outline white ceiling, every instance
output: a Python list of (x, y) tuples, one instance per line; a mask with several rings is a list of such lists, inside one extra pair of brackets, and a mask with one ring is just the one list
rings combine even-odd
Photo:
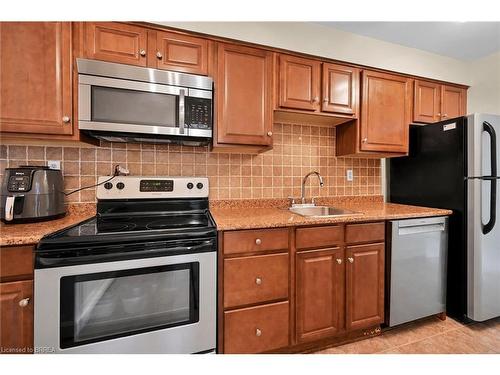
[(500, 22), (320, 22), (322, 25), (365, 36), (385, 41), (419, 49), (465, 61), (471, 61), (491, 54), (500, 50)]

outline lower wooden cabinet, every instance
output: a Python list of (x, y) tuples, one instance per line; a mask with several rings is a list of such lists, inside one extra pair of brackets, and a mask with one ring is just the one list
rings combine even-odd
[(11, 354), (22, 353), (20, 354), (32, 353), (33, 349), (33, 281), (30, 280), (23, 281), (0, 283), (0, 321), (1, 331), (0, 340), (0, 353), (7, 354)]
[(343, 329), (344, 305), (344, 273), (343, 250), (339, 248), (317, 250), (301, 252), (296, 254), (296, 319), (297, 341), (302, 342), (312, 341), (334, 335)]
[(384, 314), (384, 257), (385, 247), (383, 243), (354, 246), (348, 246), (346, 252), (347, 261), (346, 266), (346, 325), (348, 330), (355, 330), (372, 327), (383, 322)]

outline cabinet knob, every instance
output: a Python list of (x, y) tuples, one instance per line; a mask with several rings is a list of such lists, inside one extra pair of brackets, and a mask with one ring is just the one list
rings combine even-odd
[(338, 264), (342, 264), (342, 259), (336, 259), (336, 260)]
[(156, 55), (158, 59), (162, 59), (163, 56), (162, 55), (160, 51), (157, 51)]
[(353, 263), (354, 262), (354, 258), (350, 257), (347, 258), (350, 263)]
[(448, 117), (446, 113), (444, 115), (443, 113), (443, 118), (444, 118)]
[(261, 285), (262, 283), (262, 279), (259, 277), (258, 276), (255, 280), (255, 282), (257, 285)]
[(266, 133), (268, 134), (267, 135), (270, 137), (274, 134), (270, 131)]
[(312, 103), (318, 103), (319, 101), (319, 97), (314, 97), (312, 101)]
[(329, 101), (328, 97), (325, 97), (323, 100), (323, 102), (327, 103)]
[(23, 298), (25, 299), (21, 299), (18, 304), (19, 304), (20, 307), (25, 307), (29, 304), (30, 298)]
[(262, 242), (263, 241), (259, 238), (258, 237), (255, 241), (256, 246), (257, 245), (260, 245)]
[(70, 121), (70, 117), (68, 116), (64, 116), (63, 115), (62, 120), (64, 123), (69, 123)]
[(142, 57), (146, 56), (146, 51), (143, 49), (142, 48), (139, 52), (141, 56), (144, 56)]
[(262, 335), (262, 331), (261, 330), (257, 328), (255, 333), (256, 335), (256, 336), (260, 337)]
[(436, 113), (438, 114), (436, 115), (440, 117), (441, 115), (441, 113)]
[(363, 138), (362, 141), (363, 143), (367, 143), (368, 141), (368, 139), (367, 138)]

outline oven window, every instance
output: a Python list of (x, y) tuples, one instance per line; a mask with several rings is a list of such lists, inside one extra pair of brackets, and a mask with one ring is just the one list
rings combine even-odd
[(133, 124), (148, 125), (168, 127), (175, 127), (178, 121), (178, 96), (160, 93), (146, 92), (108, 87), (92, 86), (91, 91), (92, 109), (91, 113), (92, 121), (97, 122), (104, 122), (126, 124)]
[(61, 278), (60, 321), (60, 347), (66, 348), (144, 332), (193, 323), (199, 321), (199, 262), (108, 272), (65, 277)]

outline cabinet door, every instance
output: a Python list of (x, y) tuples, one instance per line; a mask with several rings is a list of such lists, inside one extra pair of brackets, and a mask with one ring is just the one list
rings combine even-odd
[(323, 63), (323, 72), (322, 76), (323, 90), (323, 99), (321, 109), (323, 112), (327, 112), (344, 115), (350, 115), (354, 117), (357, 115), (357, 108), (359, 97), (359, 69), (333, 64)]
[(0, 283), (0, 324), (1, 328), (0, 343), (0, 347), (3, 353), (31, 353), (33, 346), (33, 303), (32, 299), (33, 289), (33, 281), (24, 281), (4, 283)]
[(441, 119), (444, 120), (458, 117), (466, 114), (466, 106), (465, 102), (466, 98), (466, 94), (465, 90), (459, 87), (449, 86), (443, 85), (441, 92)]
[(111, 22), (100, 22), (94, 23), (85, 23), (84, 29), (85, 31), (84, 39), (85, 47), (85, 54), (87, 58), (134, 65), (146, 67), (147, 63), (147, 29), (142, 27)]
[(384, 251), (385, 247), (383, 243), (373, 244), (355, 246), (348, 246), (346, 254), (346, 291), (347, 307), (346, 311), (347, 315), (346, 322), (348, 330), (356, 330), (374, 326), (382, 322), (384, 315)]
[(415, 80), (414, 87), (414, 100), (413, 121), (424, 123), (432, 123), (440, 121), (440, 117), (441, 85), (434, 83), (425, 81)]
[(287, 55), (280, 55), (279, 74), (279, 107), (315, 111), (319, 111), (320, 107), (320, 78), (321, 62)]
[(189, 73), (207, 75), (208, 63), (208, 40), (200, 38), (184, 35), (168, 32), (156, 31), (156, 68), (161, 69), (172, 70)]
[(296, 254), (296, 318), (297, 342), (311, 341), (335, 335), (339, 331), (343, 329), (344, 311), (344, 266), (342, 249), (336, 248), (331, 249), (300, 252)]
[(272, 144), (272, 106), (273, 62), (272, 53), (265, 50), (228, 44), (219, 43), (217, 55), (217, 74), (215, 81), (217, 120), (217, 143), (243, 145), (261, 145), (266, 146)]
[(72, 119), (72, 99), (71, 26), (70, 22), (1, 22), (0, 30), (0, 131), (5, 132), (44, 134), (65, 134), (69, 135), (73, 134)]
[(410, 119), (411, 91), (411, 80), (401, 76), (370, 71), (362, 71), (362, 91), (361, 142), (360, 147), (362, 151), (393, 152), (408, 152), (408, 136)]

